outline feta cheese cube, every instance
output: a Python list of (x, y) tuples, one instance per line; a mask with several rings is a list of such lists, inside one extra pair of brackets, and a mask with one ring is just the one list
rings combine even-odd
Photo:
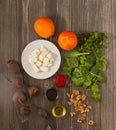
[(39, 49), (36, 49), (32, 51), (31, 54), (33, 57), (37, 57), (40, 53)]
[(35, 72), (39, 72), (40, 70), (33, 62), (31, 65), (33, 69)]
[(31, 57), (33, 58), (29, 58), (29, 63), (35, 63), (39, 60), (37, 58)]
[(32, 67), (35, 72), (40, 72), (38, 71), (47, 72), (48, 71), (50, 66), (52, 66), (55, 60), (54, 57), (54, 53), (53, 53), (46, 48), (45, 46), (42, 46), (38, 49), (34, 49), (29, 55), (29, 63), (30, 63)]
[(43, 63), (48, 63), (49, 61), (49, 60), (46, 56), (43, 61)]
[(49, 62), (48, 64), (48, 62), (44, 63), (43, 62), (42, 66), (48, 67)]
[(37, 61), (36, 64), (37, 67), (39, 67), (43, 64), (39, 61)]
[(52, 66), (53, 64), (49, 62), (48, 65), (48, 67)]
[(42, 62), (44, 58), (44, 57), (41, 53), (39, 56), (39, 60)]
[(48, 51), (45, 51), (41, 52), (41, 54), (43, 57), (47, 57), (46, 56), (48, 53)]
[(40, 70), (44, 72), (48, 72), (48, 67), (42, 66), (41, 65)]
[(52, 57), (52, 54), (50, 53), (48, 53), (46, 57), (49, 59), (53, 58)]
[(49, 51), (43, 46), (41, 46), (40, 49), (41, 52)]
[(50, 61), (50, 63), (53, 63), (54, 62), (54, 58), (51, 58)]

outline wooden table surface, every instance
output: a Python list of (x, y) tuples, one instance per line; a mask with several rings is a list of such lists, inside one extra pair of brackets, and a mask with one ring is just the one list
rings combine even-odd
[[(46, 130), (47, 125), (51, 126), (53, 130), (116, 130), (116, 66), (116, 4), (116, 0), (0, 0), (0, 130)], [(59, 33), (65, 30), (71, 30), (78, 34), (79, 33), (96, 31), (100, 32), (104, 32), (108, 35), (109, 39), (109, 43), (106, 50), (106, 57), (108, 61), (108, 67), (106, 73), (107, 78), (107, 82), (101, 85), (102, 100), (99, 104), (92, 100), (89, 93), (83, 90), (80, 91), (87, 94), (88, 98), (87, 102), (93, 106), (93, 108), (88, 117), (86, 122), (82, 124), (77, 123), (75, 117), (71, 119), (69, 112), (71, 108), (67, 104), (66, 92), (70, 91), (75, 88), (75, 87), (69, 79), (67, 86), (63, 89), (58, 89), (59, 94), (58, 99), (54, 102), (49, 102), (46, 98), (45, 94), (46, 90), (52, 86), (55, 87), (53, 81), (55, 75), (48, 79), (44, 80), (39, 80), (32, 78), (25, 73), (24, 74), (24, 83), (31, 85), (36, 85), (39, 87), (40, 91), (39, 95), (35, 98), (31, 99), (33, 103), (40, 106), (44, 108), (48, 111), (49, 115), (47, 120), (42, 118), (36, 114), (32, 114), (28, 116), (21, 116), (18, 112), (17, 106), (12, 102), (12, 95), (17, 89), (12, 88), (12, 86), (4, 77), (4, 75), (11, 78), (10, 74), (6, 68), (6, 62), (10, 59), (18, 60), (21, 64), (21, 55), (24, 48), (28, 43), (32, 41), (41, 38), (35, 34), (33, 27), (33, 23), (37, 18), (42, 16), (51, 17), (55, 23), (56, 29), (55, 36), (51, 39), (48, 40), (52, 41), (57, 47), (57, 37)], [(67, 113), (65, 117), (61, 119), (56, 119), (52, 117), (51, 112), (51, 108), (56, 104), (63, 104), (67, 109)], [(62, 59), (62, 63), (59, 70), (58, 70), (57, 74), (63, 73), (62, 69), (62, 65), (67, 52), (62, 50), (58, 47), (61, 53)], [(88, 119), (93, 119), (96, 123), (96, 127), (91, 127), (87, 125)]]

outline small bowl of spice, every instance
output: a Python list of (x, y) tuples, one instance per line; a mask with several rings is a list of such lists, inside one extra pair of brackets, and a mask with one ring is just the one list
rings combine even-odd
[(46, 96), (49, 101), (53, 101), (56, 100), (58, 95), (57, 94), (57, 90), (53, 88), (51, 88), (46, 91)]

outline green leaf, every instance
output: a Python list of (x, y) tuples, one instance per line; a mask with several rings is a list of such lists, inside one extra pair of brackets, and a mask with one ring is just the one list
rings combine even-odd
[(107, 60), (104, 58), (102, 58), (101, 63), (102, 68), (101, 66), (101, 68), (103, 72), (106, 71), (107, 64)]
[(71, 77), (71, 75), (72, 69), (69, 67), (64, 66), (63, 69), (63, 70), (66, 74), (67, 76)]
[(107, 79), (106, 78), (103, 74), (99, 74), (97, 77), (97, 80), (102, 83), (105, 82), (106, 82)]
[(97, 48), (95, 52), (96, 56), (99, 58), (103, 56), (104, 56), (105, 52), (103, 49), (104, 48), (98, 48), (100, 49)]
[(74, 68), (76, 69), (72, 72), (72, 77), (78, 78), (81, 77), (81, 74), (78, 68)]
[(99, 74), (95, 74), (90, 72), (94, 77), (96, 80), (94, 81), (97, 81), (102, 82), (102, 83), (106, 81), (106, 77), (101, 74), (101, 71)]
[(87, 77), (89, 73), (89, 71), (87, 67), (82, 65), (81, 64), (78, 68), (80, 73), (81, 74), (83, 78), (87, 78)]
[(91, 87), (91, 91), (94, 93), (98, 93), (99, 91), (99, 87), (97, 83), (93, 83)]
[(92, 80), (88, 80), (88, 79), (84, 81), (83, 86), (84, 89), (88, 89), (90, 86), (92, 82), (90, 81)]
[(81, 76), (81, 78), (77, 78), (73, 77), (71, 78), (73, 83), (77, 86), (82, 86), (84, 82), (84, 80)]
[(96, 62), (96, 56), (94, 55), (88, 55), (87, 58), (87, 62), (92, 63), (90, 64), (95, 64)]
[(86, 60), (86, 56), (84, 55), (83, 55), (79, 57), (80, 59), (80, 64), (84, 65), (84, 64)]
[(101, 94), (99, 92), (97, 93), (98, 92), (92, 94), (92, 98), (97, 101), (97, 102), (101, 100)]
[(95, 55), (89, 55), (88, 54), (87, 59), (85, 62), (85, 65), (87, 68), (91, 68), (94, 64), (95, 66), (96, 60), (96, 59)]
[(69, 58), (66, 60), (67, 64), (70, 68), (74, 68), (78, 66), (78, 60), (77, 59), (73, 57), (74, 58)]
[(97, 64), (92, 67), (90, 72), (92, 73), (90, 74), (98, 74), (100, 70), (100, 68), (99, 64)]

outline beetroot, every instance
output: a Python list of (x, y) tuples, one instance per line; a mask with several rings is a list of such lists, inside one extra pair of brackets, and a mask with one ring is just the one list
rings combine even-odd
[(46, 118), (47, 118), (48, 114), (46, 110), (40, 107), (38, 109), (38, 113), (41, 117)]
[(56, 86), (56, 87), (61, 88), (65, 87), (66, 83), (66, 77), (62, 74), (60, 74), (56, 76), (54, 80), (54, 82)]
[(18, 103), (22, 105), (24, 105), (25, 101), (26, 101), (26, 97), (23, 92), (19, 91), (18, 91), (16, 92), (15, 92), (12, 98), (13, 102), (18, 104)]
[(7, 68), (12, 72), (17, 73), (21, 72), (21, 69), (18, 63), (16, 62), (18, 61), (13, 60), (9, 60), (7, 63)]
[(24, 105), (20, 107), (20, 114), (23, 115), (28, 115), (31, 111), (30, 106), (29, 106)]
[(22, 87), (23, 83), (23, 79), (21, 78), (17, 78), (13, 80), (12, 83), (13, 87), (17, 87), (16, 88)]

